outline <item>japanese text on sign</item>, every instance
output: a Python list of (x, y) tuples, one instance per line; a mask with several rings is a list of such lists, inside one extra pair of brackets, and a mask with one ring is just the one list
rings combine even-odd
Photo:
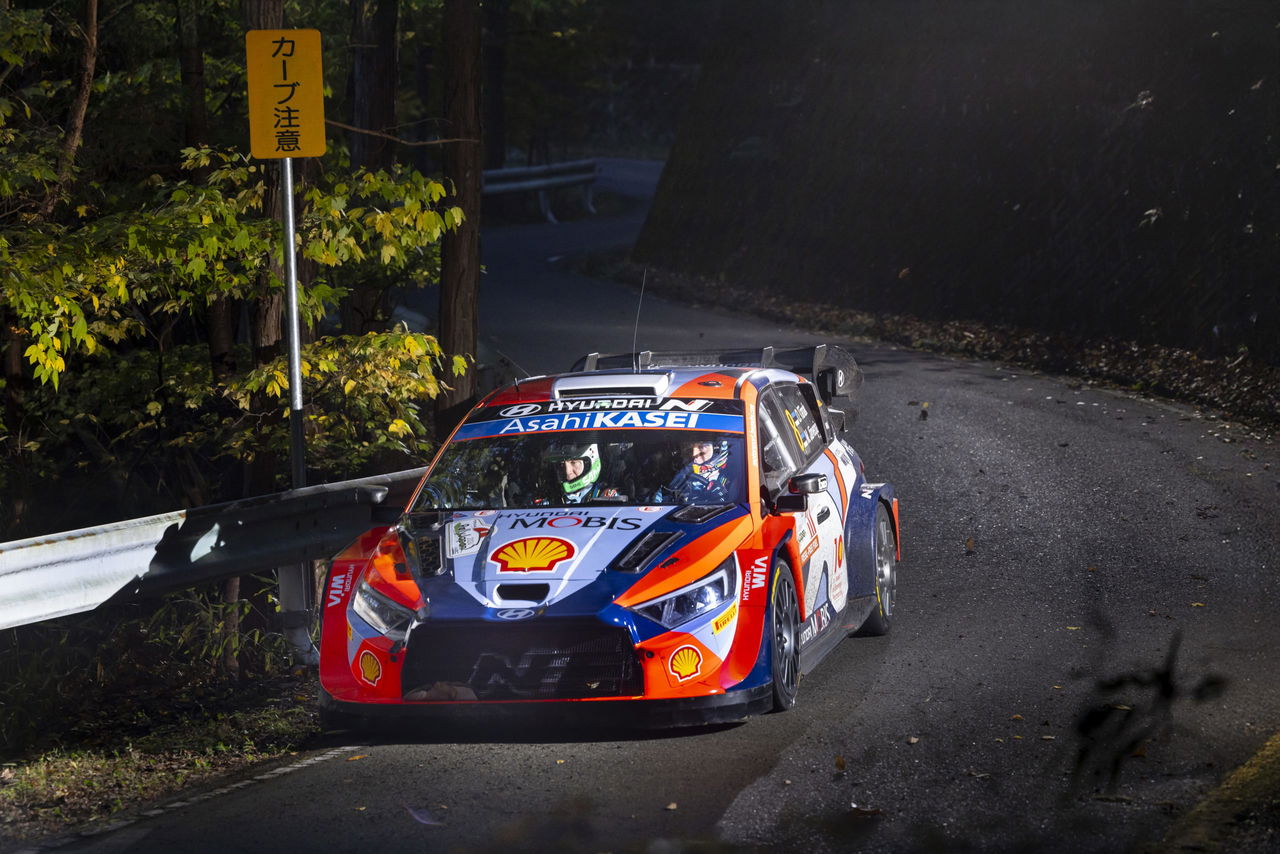
[(325, 132), (320, 35), (318, 30), (294, 29), (290, 30), (252, 30), (246, 33), (251, 153), (258, 158), (310, 157), (323, 155), (325, 151)]

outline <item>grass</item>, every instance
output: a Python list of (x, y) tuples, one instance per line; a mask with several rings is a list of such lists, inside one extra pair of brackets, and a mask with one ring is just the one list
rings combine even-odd
[(75, 737), (64, 737), (65, 744), (15, 757), (0, 768), (0, 844), (13, 840), (27, 841), (58, 834), (176, 794), (187, 789), (270, 760), (277, 760), (295, 754), (320, 732), (316, 704), (314, 675), (303, 672), (267, 679), (208, 699), (208, 705), (171, 719), (140, 735), (132, 722), (104, 723)]

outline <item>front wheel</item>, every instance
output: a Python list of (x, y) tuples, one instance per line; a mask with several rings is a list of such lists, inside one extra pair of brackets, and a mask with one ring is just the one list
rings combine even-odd
[(799, 682), (799, 650), (798, 637), (799, 631), (798, 601), (790, 568), (784, 561), (779, 561), (775, 569), (771, 605), (771, 667), (774, 711), (784, 711), (795, 706)]
[(896, 593), (896, 548), (894, 535), (888, 512), (883, 503), (877, 503), (874, 536), (874, 555), (876, 604), (858, 632), (862, 636), (881, 636), (889, 634)]

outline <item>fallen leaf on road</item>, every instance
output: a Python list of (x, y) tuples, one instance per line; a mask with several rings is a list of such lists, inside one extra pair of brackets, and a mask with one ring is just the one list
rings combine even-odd
[(835, 760), (835, 766), (837, 770), (844, 771), (846, 768), (846, 761), (842, 755), (836, 755)]
[(363, 759), (368, 758), (368, 754), (359, 754), (348, 757), (346, 761), (355, 761)]
[(1197, 602), (1193, 602), (1192, 604), (1191, 602), (1191, 607), (1205, 607), (1205, 603)]
[(883, 810), (876, 808), (861, 808), (852, 803), (850, 811), (850, 816), (857, 818), (865, 818), (883, 815)]
[(965, 542), (965, 546), (966, 554), (973, 554), (975, 550), (975, 541), (973, 537), (968, 537)]
[(1042, 740), (1050, 741), (1055, 740), (1056, 737), (1051, 735), (1043, 735), (1039, 738)]
[(1077, 631), (1081, 629), (1081, 627), (1079, 626), (1066, 626), (1065, 628), (1070, 631)]
[(402, 805), (410, 815), (410, 816), (423, 825), (432, 826), (442, 826), (443, 823), (434, 819), (426, 809), (413, 809), (406, 805)]
[(908, 744), (914, 744), (918, 743), (919, 739), (917, 736), (909, 736), (906, 740)]
[(556, 759), (556, 764), (560, 765), (565, 764), (566, 760), (564, 759)]
[(1015, 714), (1011, 716), (1010, 720), (1014, 720), (1018, 721), (1023, 720), (1023, 716), (1019, 714)]
[(359, 807), (355, 807), (355, 811), (364, 811), (368, 808), (365, 806), (357, 806)]
[(674, 811), (678, 809), (678, 806), (676, 802), (671, 802), (664, 808), (668, 811)]

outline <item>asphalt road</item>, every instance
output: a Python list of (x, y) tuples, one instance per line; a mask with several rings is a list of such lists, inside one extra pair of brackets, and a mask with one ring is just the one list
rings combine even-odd
[[(1280, 585), (1280, 455), (1274, 445), (1188, 409), (985, 363), (959, 361), (859, 342), (846, 342), (867, 372), (854, 440), (872, 477), (892, 480), (902, 501), (904, 545), (895, 626), (887, 639), (849, 639), (802, 683), (798, 708), (731, 727), (655, 734), (571, 729), (545, 722), (455, 724), (361, 742), (336, 737), (323, 751), (63, 846), (65, 851), (651, 851), (760, 849), (834, 851), (1123, 851), (1161, 842), (1179, 818), (1280, 728)], [(630, 349), (638, 292), (569, 273), (563, 255), (628, 244), (644, 214), (642, 207), (623, 217), (505, 228), (485, 233), (486, 277), (480, 313), (488, 343), (530, 374), (563, 369), (584, 351)], [(725, 312), (698, 310), (646, 296), (640, 307), (640, 348), (805, 343), (813, 336)], [(627, 181), (646, 167), (628, 164)]]

